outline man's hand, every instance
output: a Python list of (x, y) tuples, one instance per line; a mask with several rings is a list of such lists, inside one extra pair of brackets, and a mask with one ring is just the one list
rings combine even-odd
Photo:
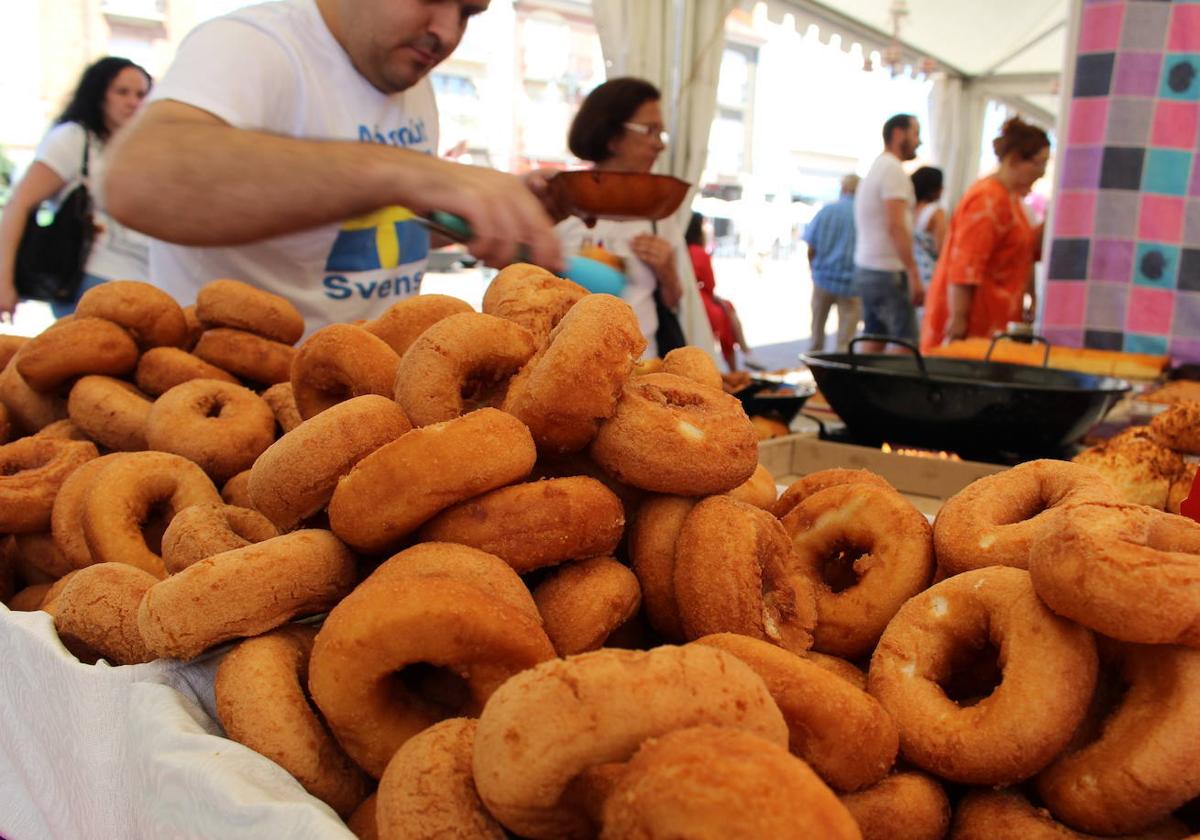
[(922, 306), (925, 299), (925, 290), (917, 270), (913, 269), (908, 269), (907, 274), (910, 298), (914, 308)]
[(630, 240), (630, 247), (634, 255), (648, 265), (654, 272), (656, 276), (661, 276), (674, 268), (674, 251), (669, 242), (662, 238), (651, 234), (641, 234)]
[(561, 221), (570, 215), (567, 207), (559, 198), (557, 192), (551, 187), (550, 182), (561, 170), (550, 168), (541, 168), (527, 173), (520, 177), (525, 185), (541, 203), (548, 216), (556, 223)]

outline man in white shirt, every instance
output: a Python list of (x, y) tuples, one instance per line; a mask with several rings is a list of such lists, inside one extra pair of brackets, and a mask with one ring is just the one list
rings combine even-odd
[(151, 279), (186, 305), (204, 283), (221, 276), (243, 280), (291, 299), (304, 314), (309, 331), (328, 323), (374, 317), (400, 298), (418, 293), (430, 244), (429, 233), (412, 218), (439, 209), (465, 217), (475, 234), (469, 250), (483, 261), (501, 265), (515, 258), (519, 245), (527, 246), (535, 263), (560, 268), (561, 249), (538, 195), (545, 183), (437, 158), (437, 111), (427, 74), (458, 46), (470, 18), (486, 9), (491, 0), (281, 0), (238, 10), (203, 24), (188, 35), (148, 106), (112, 150), (107, 182), (110, 212), (121, 221), (162, 241), (151, 246)]
[[(883, 130), (885, 150), (874, 162), (858, 189), (854, 211), (856, 228), (854, 290), (862, 296), (864, 329), (868, 333), (900, 337), (915, 343), (918, 337), (915, 308), (923, 303), (924, 291), (912, 247), (912, 217), (916, 197), (912, 182), (900, 163), (913, 159), (920, 142), (918, 119), (910, 115), (900, 114), (888, 119)], [(885, 347), (881, 342), (863, 342), (862, 350), (877, 353)]]

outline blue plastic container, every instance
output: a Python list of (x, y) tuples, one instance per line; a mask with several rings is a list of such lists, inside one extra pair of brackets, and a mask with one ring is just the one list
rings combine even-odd
[(579, 284), (594, 293), (608, 294), (620, 297), (627, 283), (625, 274), (602, 262), (584, 256), (574, 256), (569, 259), (564, 276), (568, 279)]

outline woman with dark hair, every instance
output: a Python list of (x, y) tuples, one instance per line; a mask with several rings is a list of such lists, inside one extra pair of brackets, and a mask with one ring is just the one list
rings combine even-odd
[[(97, 231), (85, 268), (85, 277), (75, 299), (89, 288), (110, 279), (147, 279), (147, 242), (143, 236), (122, 226), (106, 214), (102, 188), (106, 147), (113, 134), (131, 118), (150, 89), (151, 78), (145, 70), (128, 59), (107, 56), (85, 69), (68, 104), (39, 146), (31, 165), (14, 189), (0, 219), (0, 320), (10, 318), (17, 303), (14, 276), (16, 253), (30, 213), (42, 203), (61, 198), (85, 181), (92, 198)], [(51, 304), (56, 318), (74, 311), (75, 302)], [(87, 175), (83, 171), (86, 156)]]
[(928, 166), (917, 169), (910, 177), (913, 183), (916, 202), (914, 209), (913, 235), (914, 253), (923, 284), (927, 287), (932, 279), (937, 259), (943, 247), (947, 225), (945, 212), (939, 203), (943, 193), (944, 180), (942, 170)]
[[(659, 311), (655, 298), (656, 290), (662, 305), (673, 310), (683, 297), (679, 260), (684, 259), (680, 231), (670, 218), (660, 222), (599, 220), (590, 229), (579, 218), (569, 217), (555, 227), (567, 256), (599, 247), (622, 259), (627, 282), (622, 297), (632, 306), (648, 344), (646, 356), (665, 355), (673, 346), (658, 347)], [(593, 163), (595, 169), (603, 171), (649, 172), (668, 142), (658, 89), (648, 81), (624, 76), (601, 84), (587, 96), (570, 126), (567, 145), (576, 157)]]
[(707, 250), (703, 224), (703, 215), (693, 211), (685, 235), (685, 239), (696, 279), (696, 284), (715, 338), (720, 345), (722, 355), (730, 372), (737, 370), (735, 347), (741, 347), (746, 367), (759, 370), (764, 368), (752, 357), (752, 352), (746, 341), (739, 318), (731, 302), (715, 295), (715, 276), (710, 256)]
[(1050, 140), (1044, 130), (1015, 117), (1008, 120), (992, 145), (999, 162), (998, 170), (974, 183), (963, 196), (951, 219), (945, 247), (937, 265), (927, 299), (921, 334), (921, 349), (930, 350), (946, 341), (974, 337), (987, 337), (1006, 328), (1009, 322), (1023, 320), (1024, 295), (1032, 289), (1033, 267), (1039, 237), (1022, 204), (1035, 182), (1044, 175), (1050, 154)]

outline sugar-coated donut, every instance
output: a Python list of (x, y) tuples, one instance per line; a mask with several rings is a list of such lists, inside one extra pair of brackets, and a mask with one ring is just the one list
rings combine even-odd
[(416, 339), (427, 329), (439, 321), (451, 315), (474, 311), (466, 301), (451, 296), (435, 294), (424, 294), (402, 300), (394, 304), (377, 318), (362, 325), (364, 329), (386, 342), (398, 356), (402, 356)]
[(810, 765), (824, 781), (839, 791), (853, 791), (875, 784), (885, 777), (893, 765), (899, 745), (899, 736), (892, 718), (873, 697), (810, 660), (762, 640), (732, 633), (721, 633), (702, 637), (693, 643), (714, 647), (736, 656), (762, 678), (788, 724), (790, 750)]
[(72, 567), (78, 569), (92, 564), (93, 560), (83, 528), (83, 508), (95, 478), (106, 465), (121, 457), (120, 452), (93, 458), (81, 465), (66, 478), (55, 497), (51, 513), (51, 532), (57, 548)]
[(827, 488), (850, 483), (866, 483), (885, 488), (892, 488), (891, 484), (881, 476), (868, 470), (858, 469), (833, 468), (807, 474), (791, 484), (778, 499), (774, 506), (773, 511), (778, 518), (783, 519), (787, 513), (806, 498)]
[(364, 773), (345, 755), (318, 716), (306, 695), (309, 660), (316, 631), (312, 626), (290, 624), (259, 637), (242, 641), (220, 661), (213, 685), (217, 716), (227, 736), (274, 761), (295, 777), (306, 790), (345, 817), (361, 804), (368, 792), (368, 780)]
[(276, 422), (283, 434), (291, 431), (304, 421), (296, 404), (291, 381), (275, 384), (263, 391), (261, 396), (271, 408), (275, 416)]
[(693, 497), (662, 495), (649, 497), (640, 505), (630, 528), (628, 550), (632, 568), (639, 581), (645, 613), (652, 628), (667, 641), (683, 641), (684, 633), (675, 592), (676, 544), (685, 520), (698, 500)]
[(100, 318), (76, 318), (67, 323), (61, 322), (30, 340), (13, 359), (17, 369), (29, 387), (40, 392), (53, 391), (76, 377), (88, 374), (100, 374), (120, 377), (133, 371), (138, 361), (139, 351), (137, 344), (126, 330), (110, 321)]
[(28, 337), (4, 334), (0, 336), (0, 370), (2, 370), (16, 354), (21, 347), (28, 343), (30, 339)]
[(101, 468), (92, 479), (83, 499), (80, 517), (92, 562), (122, 562), (132, 564), (161, 578), (166, 572), (159, 551), (162, 531), (177, 512), (194, 504), (219, 503), (220, 497), (212, 482), (199, 466), (186, 458), (165, 452), (120, 453)]
[(275, 420), (273, 412), (263, 399), (245, 387), (215, 380), (191, 380), (174, 387), (154, 401), (146, 422), (146, 441), (150, 448), (183, 456), (195, 462), (218, 483), (222, 483), (234, 475), (252, 466), (257, 458), (275, 441)]
[(353, 588), (357, 576), (354, 555), (327, 530), (298, 530), (269, 540), (208, 557), (159, 582), (147, 592), (139, 608), (138, 625), (147, 646), (156, 655), (188, 660), (221, 641), (258, 635), (285, 624), (293, 618), (325, 612)]
[(35, 533), (49, 530), (51, 513), (58, 491), (71, 473), (88, 461), (99, 456), (95, 445), (89, 442), (27, 437), (0, 446), (0, 533)]
[(290, 381), (296, 406), (302, 418), (309, 419), (334, 405), (352, 398), (369, 394), (391, 397), (399, 357), (386, 342), (358, 326), (347, 324), (331, 324), (316, 331), (298, 348), (291, 366)]
[(167, 573), (174, 574), (204, 558), (276, 537), (280, 533), (267, 518), (255, 510), (224, 504), (203, 504), (184, 508), (171, 520), (163, 534), (161, 554)]
[(372, 792), (346, 820), (347, 827), (355, 836), (359, 840), (379, 840), (378, 828), (376, 823), (377, 801), (377, 795)]
[(534, 337), (528, 330), (513, 322), (490, 315), (471, 312), (450, 315), (428, 328), (407, 350), (395, 368), (394, 397), (417, 427), (453, 419), (475, 408), (502, 405), (511, 379), (532, 357), (537, 347)]
[(1200, 454), (1200, 401), (1181, 401), (1173, 405), (1165, 411), (1155, 416), (1150, 422), (1150, 430), (1159, 441), (1171, 449), (1191, 454)]
[(603, 645), (608, 637), (636, 614), (641, 600), (637, 578), (626, 566), (609, 557), (595, 557), (563, 565), (534, 588), (533, 597), (543, 620), (544, 629), (561, 657), (597, 649)]
[[(972, 790), (960, 801), (955, 810), (950, 840), (1102, 840), (1095, 835), (1076, 832), (1055, 821), (1044, 808), (1036, 808), (1016, 789), (999, 790)], [(1193, 837), (1183, 823), (1175, 820), (1168, 820), (1145, 831), (1132, 835), (1124, 835), (1118, 840), (1180, 840)]]
[(377, 796), (376, 820), (381, 840), (405, 838), (470, 838), (474, 840), (505, 840), (507, 834), (485, 809), (475, 788), (472, 771), (472, 758), (477, 721), (469, 718), (452, 718), (436, 724), (406, 741), (391, 759), (380, 780)]
[(501, 557), (520, 573), (570, 560), (609, 554), (615, 550), (623, 531), (624, 517), (621, 501), (598, 480), (582, 476), (516, 484), (491, 491), (463, 502), (440, 513), (422, 527), (419, 538), (423, 540), (454, 542), (472, 546)]
[(661, 372), (681, 376), (702, 385), (708, 386), (723, 391), (723, 380), (712, 357), (700, 347), (692, 346), (684, 346), (671, 351), (664, 357)]
[(390, 574), (401, 574), (406, 577), (424, 576), (447, 577), (469, 584), (526, 615), (540, 625), (542, 620), (528, 587), (512, 568), (495, 555), (467, 546), (449, 543), (421, 542), (392, 556), (388, 561)]
[(155, 347), (143, 353), (138, 362), (135, 374), (135, 381), (140, 390), (152, 396), (159, 396), (179, 384), (194, 379), (214, 379), (239, 385), (238, 378), (223, 369), (207, 362), (188, 352), (176, 347)]
[(15, 569), (27, 583), (51, 582), (64, 576), (75, 568), (56, 545), (51, 534), (46, 532), (17, 534), (11, 536), (12, 547), (15, 552)]
[(871, 787), (852, 793), (844, 794), (840, 798), (855, 820), (864, 840), (943, 840), (949, 828), (951, 816), (950, 802), (942, 786), (934, 779), (922, 773), (909, 771), (893, 773)]
[(293, 344), (303, 335), (305, 327), (303, 317), (293, 304), (282, 297), (237, 280), (219, 279), (206, 284), (197, 293), (195, 313), (198, 320), (205, 328), (233, 328), (289, 345)]
[[(894, 718), (900, 730), (902, 754), (913, 764), (947, 780), (983, 785), (1007, 785), (1033, 776), (1061, 752), (1084, 717), (1097, 678), (1096, 643), (1088, 630), (1054, 615), (1036, 596), (1027, 571), (999, 566), (963, 573), (939, 583), (905, 603), (884, 632), (872, 658), (868, 678), (868, 689)], [(971, 704), (991, 686), (971, 686), (975, 696), (956, 701), (951, 680), (977, 661), (988, 644), (996, 646), (1000, 680), (990, 694)]]
[(775, 479), (767, 468), (763, 464), (758, 464), (750, 478), (727, 493), (736, 499), (768, 511), (773, 511), (777, 498), (778, 493)]
[(66, 399), (55, 393), (42, 393), (35, 391), (21, 375), (17, 367), (23, 346), (0, 373), (0, 403), (4, 404), (11, 422), (17, 432), (31, 434), (54, 422), (68, 417)]
[(213, 328), (204, 331), (192, 352), (202, 360), (246, 380), (267, 385), (289, 381), (292, 362), (295, 356), (295, 350), (291, 345), (272, 340), (247, 331), (225, 328)]
[(797, 561), (795, 568), (808, 579), (816, 596), (817, 620), (813, 647), (819, 651), (853, 659), (870, 653), (882, 632), (903, 603), (929, 586), (934, 570), (932, 530), (924, 515), (898, 492), (868, 483), (848, 483), (827, 488), (805, 498), (782, 519), (791, 538)]
[(817, 620), (814, 589), (807, 577), (796, 571), (796, 556), (787, 533), (777, 519), (767, 512), (725, 496), (713, 496), (698, 503), (688, 515), (677, 539), (674, 576), (675, 594), (684, 635), (691, 639), (715, 633), (734, 632), (770, 641), (794, 652), (810, 649)]
[(130, 383), (106, 376), (90, 375), (79, 378), (72, 387), (68, 399), (68, 413), (72, 423), (94, 441), (110, 450), (123, 451), (140, 451), (147, 448), (146, 427), (153, 402)]
[(1114, 709), (1097, 709), (1102, 719), (1080, 730), (1082, 737), (1037, 777), (1037, 793), (1056, 818), (1078, 830), (1107, 835), (1143, 831), (1157, 823), (1200, 792), (1200, 650), (1166, 645), (1138, 645), (1101, 641), (1106, 676), (1120, 693)]
[(601, 840), (628, 838), (698, 838), (751, 840), (800, 836), (836, 840), (861, 840), (852, 816), (832, 792), (805, 763), (771, 741), (744, 730), (710, 725), (672, 731), (643, 743), (605, 801), (602, 814)]
[(1119, 502), (1118, 491), (1100, 474), (1087, 466), (1063, 461), (1045, 459), (1026, 462), (1004, 471), (977, 480), (949, 499), (938, 512), (934, 527), (935, 547), (939, 565), (949, 574), (994, 565), (1028, 568), (1030, 548), (1049, 517), (1049, 511), (1063, 506), (1084, 502)]
[(787, 726), (761, 679), (735, 657), (713, 648), (693, 645), (682, 647), (661, 647), (645, 652), (606, 649), (546, 662), (515, 675), (496, 690), (482, 712), (476, 734), (474, 762), (475, 784), (486, 807), (509, 831), (531, 838), (594, 837), (594, 829), (585, 808), (567, 793), (578, 776), (603, 764), (628, 760), (645, 740), (678, 729), (705, 724), (731, 727), (753, 732), (782, 747), (787, 746)]
[(536, 460), (536, 450), (528, 429), (518, 419), (496, 409), (484, 408), (450, 421), (412, 430), (360, 460), (338, 483), (328, 508), (332, 530), (355, 549), (369, 553), (387, 550), (438, 513), (454, 504), (527, 477)]
[(39, 610), (51, 586), (48, 582), (26, 586), (15, 593), (7, 599), (6, 604), (9, 610), (16, 612), (31, 612)]
[(544, 345), (553, 330), (574, 305), (590, 294), (583, 286), (552, 274), (543, 268), (525, 263), (516, 263), (503, 268), (487, 287), (482, 302), (482, 312), (512, 321), (529, 330), (540, 345)]
[[(345, 751), (370, 774), (378, 779), (397, 749), (413, 736), (445, 717), (477, 714), (493, 691), (512, 675), (555, 655), (536, 618), (465, 580), (438, 574), (409, 575), (405, 572), (402, 554), (381, 566), (330, 612), (317, 638), (310, 666), (309, 691)], [(411, 666), (430, 666), (458, 676), (439, 698), (428, 698), (417, 691), (422, 670)]]
[(1171, 483), (1182, 469), (1183, 461), (1180, 455), (1160, 443), (1153, 431), (1146, 427), (1132, 427), (1116, 435), (1105, 443), (1081, 452), (1072, 459), (1076, 463), (1091, 467), (1105, 477), (1123, 495), (1123, 501), (1164, 509)]
[(81, 660), (91, 663), (101, 656), (118, 665), (147, 662), (154, 658), (142, 638), (137, 621), (138, 609), (143, 596), (159, 580), (153, 575), (125, 563), (99, 563), (75, 572), (58, 594), (54, 618), (55, 627), (65, 646)]
[(341, 403), (304, 422), (280, 438), (258, 457), (250, 471), (248, 489), (253, 508), (261, 512), (283, 531), (290, 530), (328, 505), (337, 484), (360, 460), (386, 444), (396, 440), (412, 428), (401, 409), (390, 399), (376, 395), (365, 395)]
[(586, 296), (571, 308), (549, 335), (548, 343), (511, 382), (503, 408), (528, 425), (540, 450), (554, 454), (567, 454), (580, 451), (595, 437), (601, 421), (614, 413), (635, 359), (641, 355), (646, 345), (632, 310), (625, 302), (612, 296), (595, 294)]
[(1200, 523), (1140, 505), (1114, 504), (1088, 504), (1059, 509), (1047, 523), (1041, 536), (1031, 549), (1029, 570), (1038, 595), (1054, 612), (1113, 638), (1136, 643), (1200, 645)]
[(169, 294), (148, 283), (129, 280), (113, 280), (88, 289), (80, 298), (74, 313), (79, 317), (97, 317), (111, 321), (127, 330), (142, 349), (164, 346), (177, 347), (183, 344), (187, 335), (187, 325), (182, 308)]

